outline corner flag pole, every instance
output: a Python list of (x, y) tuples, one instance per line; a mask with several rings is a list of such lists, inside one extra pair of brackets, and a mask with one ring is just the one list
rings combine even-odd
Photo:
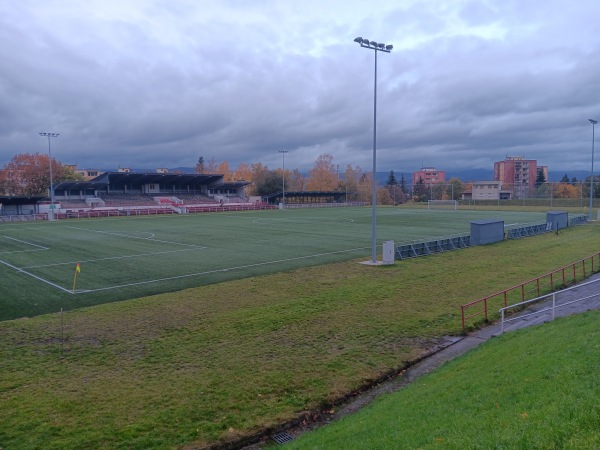
[(74, 276), (73, 288), (72, 290), (74, 294), (75, 292), (76, 286), (77, 274), (81, 272), (80, 265), (80, 263), (77, 263), (76, 266)]

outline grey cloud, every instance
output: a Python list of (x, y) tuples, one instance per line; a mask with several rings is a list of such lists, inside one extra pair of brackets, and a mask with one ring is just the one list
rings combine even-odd
[[(310, 10), (294, 4), (227, 2), (214, 6), (201, 2), (156, 2), (117, 19), (111, 14), (81, 17), (78, 12), (43, 23), (34, 0), (0, 17), (0, 57), (4, 62), (0, 84), (0, 165), (17, 152), (45, 150), (37, 131), (56, 131), (62, 134), (55, 146), (58, 159), (85, 167), (144, 167), (193, 165), (200, 155), (226, 160), (233, 166), (243, 162), (261, 162), (279, 167), (278, 149), (290, 150), (285, 162), (307, 171), (320, 153), (332, 153), (339, 166), (350, 164), (370, 168), (373, 108), (373, 51), (359, 48), (352, 40), (358, 35), (395, 44), (392, 54), (379, 54), (378, 79), (378, 158), (380, 170), (399, 169), (408, 173), (424, 164), (447, 168), (472, 167), (491, 168), (493, 161), (519, 151), (559, 172), (587, 167), (589, 156), (588, 118), (599, 113), (600, 83), (597, 79), (600, 45), (583, 5), (566, 10), (556, 1), (541, 8), (531, 2), (458, 2), (456, 6), (425, 2), (403, 5), (383, 2), (381, 13), (352, 17), (347, 12), (335, 14), (336, 8), (313, 2)], [(450, 33), (457, 22), (466, 28)], [(495, 32), (480, 33), (489, 24)]]

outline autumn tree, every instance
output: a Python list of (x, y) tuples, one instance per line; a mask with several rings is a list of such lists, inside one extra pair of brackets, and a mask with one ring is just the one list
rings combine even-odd
[[(385, 188), (388, 190), (390, 199), (389, 203), (382, 197), (380, 203), (384, 204), (391, 204), (395, 205), (399, 203), (403, 203), (405, 200), (405, 196), (400, 186), (398, 181), (395, 176), (393, 169), (389, 174), (386, 184)], [(378, 202), (379, 200), (379, 194), (378, 196)]]
[(54, 158), (50, 159), (47, 155), (38, 153), (33, 154), (27, 153), (15, 155), (4, 167), (0, 174), (0, 184), (1, 188), (7, 195), (24, 196), (46, 195), (50, 186), (50, 162), (52, 165), (52, 179), (54, 185), (63, 181), (83, 181), (83, 177), (75, 172), (71, 167), (62, 164)]
[(362, 173), (359, 179), (358, 191), (359, 195), (359, 201), (367, 203), (372, 203), (372, 189), (373, 183), (372, 172), (367, 173)]
[(214, 174), (218, 173), (218, 165), (216, 160), (214, 156), (212, 156), (205, 164), (205, 173), (210, 174)]
[(553, 194), (555, 198), (580, 198), (581, 192), (580, 186), (574, 186), (567, 182), (561, 182), (556, 185), (554, 189)]
[(282, 183), (283, 185), (282, 170), (271, 170), (266, 172), (266, 173), (259, 182), (255, 182), (256, 195), (264, 196), (280, 192), (282, 192)]
[(315, 191), (333, 191), (339, 188), (339, 181), (335, 167), (333, 164), (333, 156), (327, 153), (318, 156), (314, 166), (310, 173), (309, 179), (307, 184), (308, 190)]
[(248, 181), (252, 181), (253, 177), (252, 176), (252, 170), (251, 166), (246, 163), (241, 163), (241, 165), (240, 163), (234, 172), (233, 170), (232, 178), (233, 180)]
[(248, 186), (247, 191), (248, 195), (253, 196), (259, 195), (259, 186), (265, 185), (266, 178), (269, 171), (268, 168), (261, 163), (253, 163), (249, 166), (249, 170), (250, 176), (245, 180), (254, 182), (252, 185)]
[(225, 183), (226, 182), (233, 181), (233, 173), (230, 171), (228, 162), (227, 161), (223, 161), (218, 165), (216, 169), (216, 173), (221, 174), (223, 175)]
[(204, 157), (202, 156), (200, 156), (196, 164), (195, 169), (196, 173), (201, 174), (205, 173), (205, 166)]
[(452, 177), (449, 181), (446, 190), (447, 198), (451, 200), (458, 200), (461, 198), (464, 188), (462, 181), (458, 178)]
[(376, 193), (377, 199), (377, 204), (384, 205), (392, 205), (393, 203), (393, 199), (391, 194), (389, 190), (385, 187), (383, 188), (378, 188)]
[(346, 193), (346, 201), (351, 202), (360, 200), (359, 190), (360, 180), (363, 173), (362, 169), (358, 166), (352, 167), (351, 165), (347, 165), (346, 169), (343, 176), (343, 182), (341, 187)]
[[(596, 198), (600, 197), (600, 176), (595, 175), (593, 179), (593, 193), (592, 198)], [(589, 198), (590, 192), (591, 176), (587, 176), (582, 185), (582, 194), (584, 198)]]
[(413, 200), (416, 202), (422, 202), (427, 201), (428, 197), (428, 191), (427, 186), (424, 181), (422, 177), (419, 178), (413, 187)]
[(298, 169), (294, 169), (290, 174), (287, 170), (286, 173), (286, 190), (293, 191), (301, 192), (306, 190), (307, 186), (307, 179)]
[(213, 155), (207, 162), (203, 156), (200, 156), (196, 165), (195, 169), (196, 173), (201, 174), (216, 174), (218, 170), (218, 165), (216, 160)]
[(446, 200), (446, 193), (445, 184), (441, 183), (433, 183), (435, 184), (430, 184), (428, 187), (431, 201), (432, 200)]

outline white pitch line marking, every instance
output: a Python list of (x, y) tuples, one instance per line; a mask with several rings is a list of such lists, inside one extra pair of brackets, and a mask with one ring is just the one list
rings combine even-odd
[(18, 239), (9, 237), (10, 236), (3, 236), (4, 238), (22, 243), (32, 246), (34, 246), (44, 250), (48, 250), (48, 248), (32, 243)]
[(26, 250), (4, 251), (0, 251), (0, 254), (14, 254), (18, 253), (35, 252), (49, 250), (49, 248), (45, 247), (25, 241), (20, 240), (15, 238), (12, 238), (8, 236), (3, 236), (4, 238), (26, 244), (31, 246), (38, 247), (38, 248), (30, 250)]
[(324, 256), (350, 252), (367, 249), (371, 247), (362, 247), (360, 248), (356, 248), (345, 250), (298, 257), (266, 262), (233, 267), (189, 274), (144, 281), (95, 289), (77, 291), (77, 293), (91, 293), (95, 292), (128, 287), (165, 281), (185, 278), (221, 272), (226, 272), (234, 270), (246, 269), (248, 268), (281, 263), (286, 262)]
[(153, 233), (148, 233), (151, 237), (142, 237), (124, 234), (104, 231), (94, 230), (84, 228), (69, 226), (65, 226), (68, 228), (86, 231), (96, 233), (106, 234), (134, 239), (149, 240), (153, 242), (165, 243), (172, 245), (178, 245), (196, 248), (202, 248), (198, 246), (193, 244), (186, 244), (177, 242), (161, 240), (157, 239), (153, 239), (154, 235)]
[(12, 251), (8, 251), (0, 252), (0, 254), (14, 254), (18, 253), (37, 252), (41, 251), (50, 250), (47, 248), (41, 248), (43, 249), (24, 250)]
[(303, 218), (299, 219), (287, 218), (260, 218), (252, 220), (252, 223), (259, 224), (265, 222), (282, 222), (296, 224), (308, 224), (321, 223), (338, 225), (341, 223), (355, 223), (354, 219), (342, 218)]
[(11, 264), (6, 262), (7, 261), (0, 260), (0, 263), (5, 265), (17, 271), (25, 274), (32, 277), (33, 278), (43, 282), (69, 294), (73, 294), (72, 290), (70, 290), (66, 289), (59, 285), (51, 282), (45, 279), (33, 274)]
[(66, 262), (50, 264), (43, 265), (27, 266), (23, 269), (43, 268), (55, 266), (68, 265), (79, 263), (85, 263), (102, 261), (111, 260), (131, 258), (146, 256), (152, 256), (171, 253), (176, 253), (189, 251), (200, 250), (208, 248), (209, 247), (195, 247), (195, 248), (175, 250), (166, 251), (151, 253), (129, 255), (110, 257), (94, 259), (84, 260), (79, 260), (70, 262)]

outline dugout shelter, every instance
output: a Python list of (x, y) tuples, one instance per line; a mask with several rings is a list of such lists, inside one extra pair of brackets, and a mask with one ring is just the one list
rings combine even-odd
[(47, 198), (42, 196), (0, 196), (0, 215), (20, 215), (35, 214), (39, 213), (39, 203)]
[[(285, 195), (286, 203), (306, 204), (329, 203), (344, 203), (345, 192), (323, 191), (293, 191), (287, 192), (286, 190)], [(262, 197), (267, 204), (277, 204), (282, 203), (284, 196), (282, 191)]]

